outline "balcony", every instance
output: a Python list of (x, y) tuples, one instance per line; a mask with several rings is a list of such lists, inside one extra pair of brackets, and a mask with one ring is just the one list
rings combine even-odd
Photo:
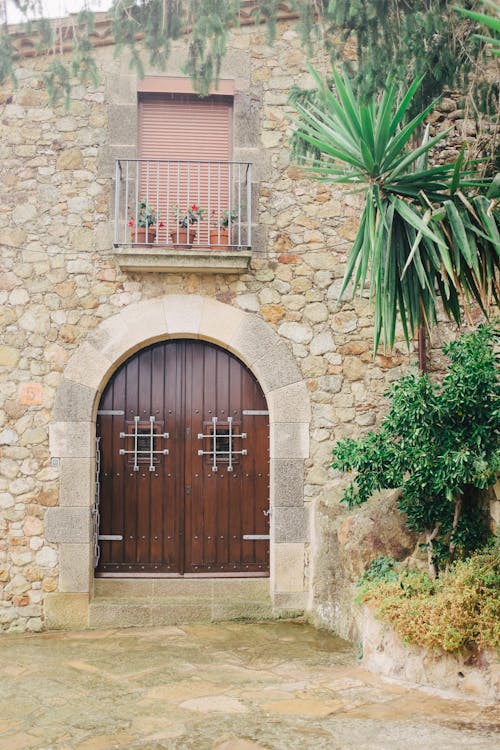
[(241, 162), (177, 160), (121, 159), (116, 161), (115, 185), (114, 239), (115, 253), (121, 267), (133, 271), (196, 272), (211, 273), (238, 273), (246, 270), (251, 256), (251, 163)]

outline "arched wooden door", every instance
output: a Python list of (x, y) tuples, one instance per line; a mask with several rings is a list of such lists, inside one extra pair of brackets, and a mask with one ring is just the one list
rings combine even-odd
[(120, 367), (106, 387), (99, 406), (97, 427), (99, 490), (96, 506), (96, 575), (269, 575), (269, 422), (265, 397), (254, 376), (237, 358), (217, 346), (196, 340), (171, 340), (152, 345), (135, 354)]

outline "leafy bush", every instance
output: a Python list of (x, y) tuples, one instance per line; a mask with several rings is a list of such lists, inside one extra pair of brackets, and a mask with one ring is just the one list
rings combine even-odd
[(485, 544), (488, 530), (479, 492), (494, 484), (500, 465), (500, 453), (498, 439), (500, 428), (500, 387), (497, 375), (497, 359), (493, 350), (493, 344), (498, 335), (491, 326), (480, 326), (475, 332), (464, 335), (442, 349), (451, 359), (449, 370), (440, 384), (433, 383), (428, 375), (421, 376), (415, 372), (403, 377), (389, 388), (390, 408), (378, 432), (371, 432), (361, 439), (343, 439), (335, 447), (332, 466), (343, 471), (356, 471), (357, 475), (344, 491), (343, 500), (351, 507), (364, 503), (376, 490), (402, 488), (397, 507), (406, 515), (406, 524), (411, 529), (425, 535), (425, 546), (428, 552), (429, 570), (436, 577), (441, 567), (452, 562), (455, 557), (464, 556)]
[(371, 579), (365, 574), (360, 581), (360, 600), (375, 610), (376, 616), (389, 624), (407, 643), (450, 652), (488, 648), (500, 649), (500, 548), (496, 546), (475, 553), (468, 560), (457, 562), (448, 572), (438, 579), (432, 579), (424, 571), (406, 570), (396, 563), (393, 567), (394, 578), (380, 575)]

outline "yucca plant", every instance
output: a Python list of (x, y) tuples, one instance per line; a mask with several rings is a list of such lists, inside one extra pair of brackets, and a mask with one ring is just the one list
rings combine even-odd
[(434, 166), (428, 166), (428, 155), (446, 136), (447, 130), (431, 138), (426, 130), (419, 146), (413, 145), (434, 104), (405, 124), (405, 116), (422, 79), (415, 80), (399, 102), (397, 86), (389, 82), (380, 98), (363, 103), (354, 93), (348, 78), (333, 71), (333, 91), (311, 67), (316, 86), (314, 99), (292, 100), (298, 115), (294, 120), (296, 128), (292, 137), (292, 152), (299, 163), (319, 180), (344, 184), (365, 192), (366, 198), (357, 235), (349, 255), (340, 298), (352, 280), (354, 291), (363, 293), (369, 276), (371, 298), (374, 304), (374, 346), (377, 351), (382, 337), (386, 346), (393, 347), (398, 314), (407, 343), (424, 324), (428, 327), (435, 322), (439, 297), (446, 313), (459, 324), (463, 307), (476, 300), (486, 314), (492, 299), (499, 301), (500, 234), (495, 206), (485, 195), (489, 182), (479, 177), (476, 164), (466, 164), (463, 151), (454, 163)]
[(482, 4), (488, 7), (496, 13), (496, 17), (494, 16), (476, 12), (464, 9), (457, 6), (453, 6), (454, 10), (481, 24), (486, 26), (492, 32), (491, 36), (481, 35), (475, 36), (482, 41), (487, 43), (489, 49), (494, 56), (500, 56), (500, 9), (498, 3), (491, 0), (482, 0)]

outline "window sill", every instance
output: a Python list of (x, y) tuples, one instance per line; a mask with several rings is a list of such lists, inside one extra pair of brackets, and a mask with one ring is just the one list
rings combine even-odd
[(136, 272), (157, 272), (179, 273), (192, 272), (218, 274), (235, 274), (245, 272), (248, 268), (249, 262), (252, 256), (251, 249), (221, 249), (206, 247), (175, 248), (150, 245), (145, 246), (133, 245), (122, 245), (114, 248), (114, 254), (119, 264), (121, 269)]

